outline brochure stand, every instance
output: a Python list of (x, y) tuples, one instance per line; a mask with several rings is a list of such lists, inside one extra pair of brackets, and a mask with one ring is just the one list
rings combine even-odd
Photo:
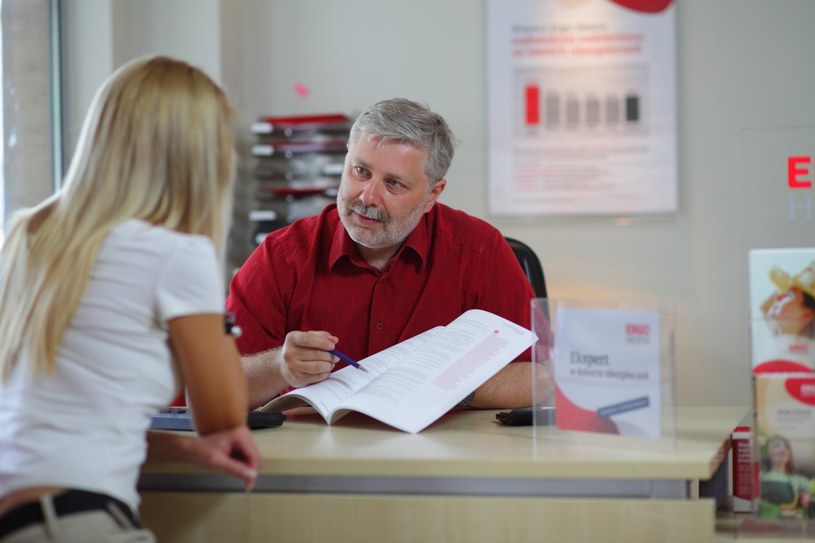
[(665, 451), (675, 451), (674, 328), (673, 306), (669, 304), (536, 299), (531, 302), (532, 326), (539, 340), (533, 350), (533, 397), (536, 418), (548, 416), (546, 412), (554, 406), (556, 429), (546, 426), (543, 420), (533, 422), (534, 441), (556, 439), (585, 444)]
[(747, 128), (739, 134), (740, 210), (743, 218), (738, 225), (742, 257), (739, 274), (746, 284), (740, 292), (748, 293), (749, 362), (743, 366), (751, 374), (754, 415), (751, 438), (753, 450), (750, 467), (755, 476), (749, 495), (753, 500), (752, 514), (738, 525), (738, 534), (746, 536), (771, 533), (776, 537), (812, 537), (815, 533), (815, 370), (815, 325), (802, 309), (813, 303), (805, 299), (805, 293), (815, 291), (815, 248), (812, 234), (815, 228), (815, 186), (813, 156), (815, 145), (815, 126)]
[(749, 252), (750, 292), (750, 336), (754, 407), (752, 464), (757, 472), (758, 487), (752, 491), (754, 519), (747, 527), (772, 526), (797, 533), (815, 534), (815, 311), (813, 304), (815, 288), (815, 248), (795, 249), (754, 249)]

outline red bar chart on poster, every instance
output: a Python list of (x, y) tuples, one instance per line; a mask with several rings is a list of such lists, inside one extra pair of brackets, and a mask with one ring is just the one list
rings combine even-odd
[(489, 183), (491, 212), (497, 215), (542, 216), (650, 214), (672, 213), (677, 210), (675, 54), (674, 9), (671, 0), (511, 0), (488, 0), (488, 33)]

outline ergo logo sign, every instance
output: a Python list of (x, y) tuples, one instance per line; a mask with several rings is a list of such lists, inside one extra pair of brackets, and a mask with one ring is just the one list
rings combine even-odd
[[(789, 206), (790, 220), (795, 220), (798, 212), (802, 212), (807, 220), (813, 220), (813, 185), (813, 157), (805, 156), (789, 156), (787, 162), (787, 185), (789, 189), (794, 191), (789, 198)], [(809, 193), (803, 194), (797, 191), (809, 189)]]
[[(807, 156), (802, 157), (798, 156), (790, 156), (788, 159), (788, 186), (792, 189), (803, 189), (812, 188), (813, 184), (811, 174), (811, 170), (812, 158)], [(801, 177), (810, 174), (809, 179)]]
[(650, 343), (651, 326), (646, 323), (627, 323), (625, 327), (626, 343), (633, 344), (646, 344)]

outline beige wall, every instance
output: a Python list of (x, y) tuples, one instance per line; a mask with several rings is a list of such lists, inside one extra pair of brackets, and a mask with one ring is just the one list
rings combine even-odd
[[(680, 211), (673, 215), (637, 219), (629, 226), (618, 226), (614, 218), (530, 219), (493, 218), (487, 213), (486, 142), (486, 77), (484, 0), (414, 0), (410, 2), (383, 2), (379, 0), (247, 0), (169, 1), (88, 0), (69, 3), (72, 10), (98, 2), (130, 13), (130, 18), (117, 20), (125, 28), (111, 33), (112, 49), (121, 53), (167, 52), (177, 54), (204, 67), (223, 80), (240, 108), (245, 132), (251, 119), (262, 114), (341, 111), (352, 114), (381, 98), (400, 96), (421, 99), (446, 116), (461, 140), (442, 201), (489, 220), (507, 234), (528, 242), (542, 258), (552, 298), (669, 301), (676, 306), (676, 389), (681, 404), (747, 404), (750, 400), (745, 271), (747, 243), (738, 229), (743, 218), (735, 197), (739, 190), (738, 137), (742, 129), (755, 126), (815, 125), (815, 76), (806, 53), (815, 49), (815, 3), (810, 0), (685, 0), (677, 1), (677, 31)], [(81, 31), (83, 18), (75, 17), (78, 28), (69, 37), (69, 57), (89, 71), (99, 56), (100, 74), (112, 69), (105, 51), (86, 43), (94, 33)], [(90, 100), (88, 95), (73, 95), (74, 115), (80, 115)], [(308, 85), (312, 92), (305, 98), (293, 91), (296, 83)], [(95, 76), (81, 82), (94, 89), (102, 79)]]
[(70, 157), (74, 149), (85, 113), (97, 89), (113, 71), (128, 60), (148, 54), (168, 54), (184, 59), (201, 67), (215, 79), (221, 81), (222, 50), (219, 27), (221, 5), (231, 3), (225, 0), (82, 0), (63, 3), (63, 88), (64, 100), (63, 135), (65, 142), (66, 156)]

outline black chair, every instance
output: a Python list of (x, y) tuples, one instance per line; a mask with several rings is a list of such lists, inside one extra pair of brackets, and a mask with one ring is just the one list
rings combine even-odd
[(539, 259), (533, 250), (527, 245), (517, 239), (506, 237), (506, 240), (515, 254), (535, 293), (538, 298), (547, 298), (547, 292), (543, 269)]

